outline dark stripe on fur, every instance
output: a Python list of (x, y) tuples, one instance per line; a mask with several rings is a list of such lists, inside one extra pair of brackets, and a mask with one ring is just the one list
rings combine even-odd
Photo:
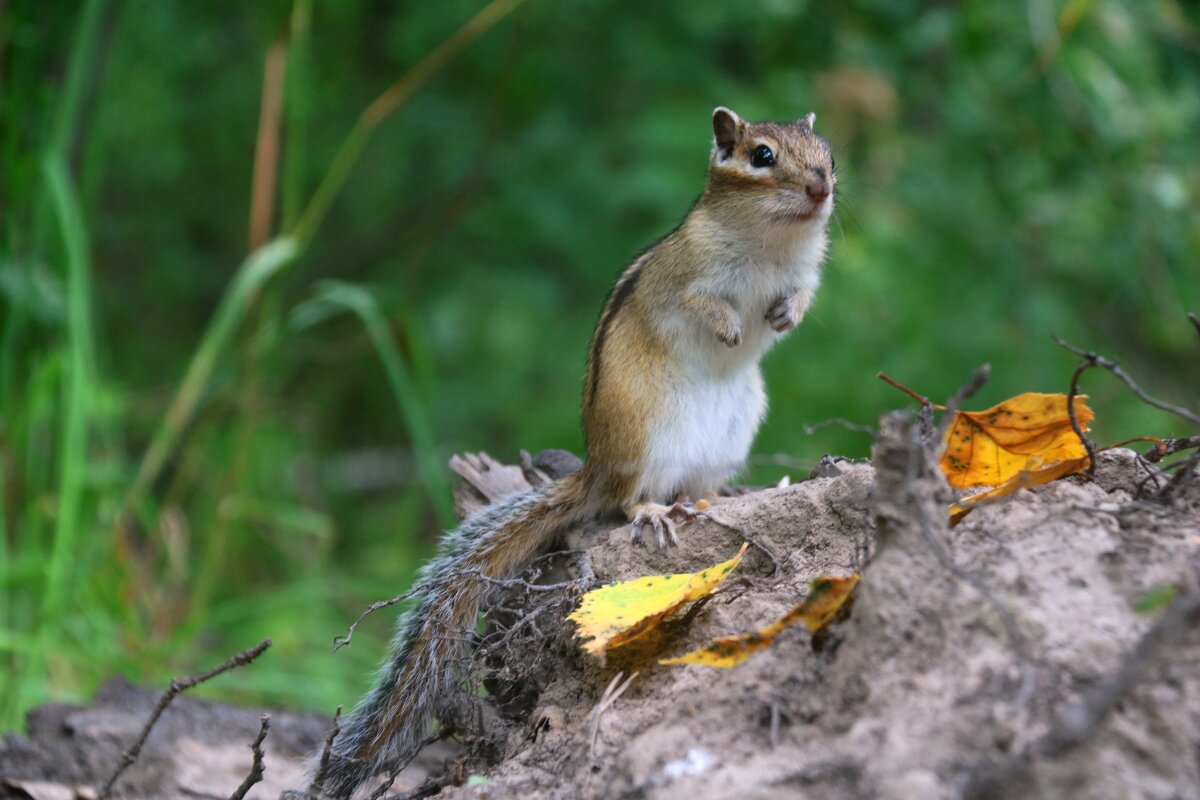
[(599, 383), (603, 351), (608, 331), (617, 313), (631, 296), (640, 276), (641, 259), (638, 260), (633, 271), (617, 283), (611, 292), (593, 339), (589, 356), (589, 374), (587, 405), (590, 406), (594, 402)]

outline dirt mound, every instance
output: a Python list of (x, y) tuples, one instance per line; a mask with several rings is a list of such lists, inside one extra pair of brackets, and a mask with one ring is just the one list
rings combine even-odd
[[(512, 586), (499, 600), (482, 658), (490, 699), (472, 702), (452, 719), (465, 746), (429, 748), (392, 790), (411, 789), (432, 773), (445, 798), (956, 798), (1200, 798), (1200, 479), (1179, 482), (1167, 497), (1156, 492), (1166, 480), (1129, 450), (1103, 452), (1095, 478), (1071, 477), (972, 512), (953, 530), (946, 525), (949, 490), (930, 465), (910, 416), (885, 417), (872, 466), (830, 461), (822, 478), (727, 499), (705, 520), (682, 529), (684, 548), (661, 551), (628, 545), (629, 528), (572, 537), (573, 555), (541, 568), (543, 582), (592, 573), (600, 581), (696, 570), (730, 558), (745, 538), (754, 544), (738, 571), (700, 611), (614, 652), (603, 666), (581, 652), (564, 617), (576, 596), (570, 591), (534, 593)], [(122, 791), (129, 796), (226, 796), (246, 772), (259, 713), (182, 699), (172, 706)], [(124, 738), (104, 734), (107, 719), (139, 720), (150, 703), (145, 693), (114, 697), (105, 689), (92, 709), (39, 709), (27, 740), (9, 736), (0, 748), (0, 776), (77, 783), (96, 781), (98, 764), (114, 764)], [(801, 625), (788, 628), (773, 645), (732, 670), (657, 665), (656, 659), (771, 622), (803, 597), (812, 577), (863, 573), (848, 618), (812, 637)], [(318, 748), (328, 721), (303, 715), (277, 716), (268, 740), (266, 798), (290, 781), (299, 789), (301, 755)], [(232, 780), (185, 790), (177, 775), (190, 759), (184, 740), (223, 748)], [(624, 692), (598, 712), (598, 701), (617, 674), (636, 674)], [(1138, 614), (1138, 600), (1176, 586), (1175, 599)]]

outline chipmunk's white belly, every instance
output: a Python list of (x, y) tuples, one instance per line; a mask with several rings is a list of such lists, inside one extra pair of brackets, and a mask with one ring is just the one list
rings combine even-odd
[(680, 493), (696, 498), (717, 489), (743, 466), (766, 408), (766, 399), (760, 374), (755, 364), (734, 375), (716, 379), (706, 375), (676, 376), (663, 393), (663, 403), (655, 413), (648, 442), (647, 455), (639, 496), (654, 502), (667, 503)]

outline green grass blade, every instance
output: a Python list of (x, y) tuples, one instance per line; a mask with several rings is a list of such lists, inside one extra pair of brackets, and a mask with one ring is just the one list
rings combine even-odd
[(212, 320), (207, 328), (163, 419), (144, 455), (123, 504), (123, 515), (136, 511), (178, 446), (205, 395), (214, 371), (237, 332), (253, 299), (269, 280), (294, 260), (299, 252), (297, 243), (292, 237), (281, 237), (267, 243), (250, 254), (241, 265), (222, 298)]
[(59, 459), (59, 480), (54, 531), (43, 594), (38, 632), (22, 687), (23, 693), (40, 690), (47, 652), (60, 629), (62, 614), (68, 603), (75, 582), (72, 575), (77, 559), (76, 549), (80, 531), (88, 457), (88, 417), (91, 371), (90, 257), (87, 233), (77, 197), (67, 171), (65, 160), (51, 153), (44, 165), (47, 188), (66, 254), (68, 315), (67, 320), (68, 358)]
[(293, 321), (296, 327), (303, 328), (327, 317), (333, 308), (343, 309), (359, 316), (381, 360), (399, 410), (412, 441), (418, 466), (441, 525), (449, 529), (456, 524), (451, 496), (436, 447), (432, 425), (400, 352), (389, 332), (387, 320), (374, 296), (364, 287), (329, 281), (320, 283), (317, 296), (294, 310)]

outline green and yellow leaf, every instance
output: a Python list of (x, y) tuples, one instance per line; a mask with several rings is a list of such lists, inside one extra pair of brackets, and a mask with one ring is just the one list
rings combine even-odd
[(577, 623), (579, 637), (590, 639), (582, 645), (584, 650), (601, 658), (606, 651), (630, 642), (646, 633), (685, 603), (696, 600), (712, 592), (740, 562), (748, 546), (744, 544), (732, 559), (696, 573), (650, 576), (622, 582), (615, 582), (585, 594), (578, 609), (567, 618)]

